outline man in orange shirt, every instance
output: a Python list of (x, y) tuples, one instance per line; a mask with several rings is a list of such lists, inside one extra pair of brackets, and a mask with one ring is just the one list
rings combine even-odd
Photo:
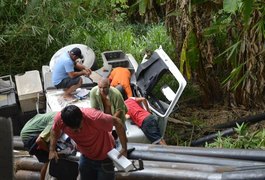
[(127, 68), (121, 67), (118, 67), (114, 68), (109, 76), (109, 80), (111, 81), (111, 86), (116, 87), (120, 85), (124, 90), (127, 96), (127, 97), (123, 98), (126, 99), (130, 97), (132, 97), (132, 90), (130, 84), (131, 73), (130, 72)]

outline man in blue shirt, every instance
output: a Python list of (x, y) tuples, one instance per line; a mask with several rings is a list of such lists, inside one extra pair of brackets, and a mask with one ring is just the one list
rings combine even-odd
[[(83, 65), (82, 64), (77, 62), (77, 59), (81, 58), (82, 60), (83, 56), (80, 49), (76, 47), (70, 51), (62, 54), (59, 58), (57, 62), (55, 63), (54, 68), (52, 75), (52, 81), (55, 87), (58, 88), (62, 88), (64, 89), (64, 93), (63, 97), (66, 99), (72, 99), (72, 97), (71, 93), (73, 92), (82, 85), (82, 78), (79, 76), (86, 75), (84, 76), (88, 76), (91, 74), (91, 70), (87, 68)], [(76, 69), (77, 71), (74, 70)]]

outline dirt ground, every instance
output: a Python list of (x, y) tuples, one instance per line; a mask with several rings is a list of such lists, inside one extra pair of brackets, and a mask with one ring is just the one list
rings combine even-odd
[[(166, 131), (165, 138), (168, 144), (175, 145), (189, 145), (192, 141), (210, 134), (218, 132), (219, 129), (216, 129), (215, 126), (226, 123), (256, 115), (264, 113), (263, 111), (255, 109), (248, 110), (241, 108), (235, 108), (231, 109), (223, 105), (217, 105), (213, 107), (206, 109), (199, 106), (188, 104), (182, 104), (177, 111), (171, 114)], [(251, 131), (253, 131), (265, 128), (265, 122), (264, 120), (257, 123), (250, 125)]]

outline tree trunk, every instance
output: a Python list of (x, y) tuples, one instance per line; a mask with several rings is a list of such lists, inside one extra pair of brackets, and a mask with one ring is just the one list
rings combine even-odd
[[(166, 10), (167, 17), (166, 18), (166, 25), (168, 29), (171, 33), (176, 45), (176, 53), (180, 59), (181, 50), (182, 51), (185, 39), (189, 35), (189, 31), (193, 31), (196, 37), (198, 45), (198, 49), (200, 50), (199, 63), (195, 70), (196, 77), (194, 77), (198, 82), (203, 93), (204, 94), (202, 98), (204, 107), (206, 107), (222, 100), (222, 90), (218, 79), (215, 72), (213, 61), (214, 53), (214, 49), (213, 44), (211, 38), (205, 41), (203, 38), (203, 29), (210, 26), (211, 17), (212, 9), (212, 4), (208, 3), (195, 6), (192, 7), (192, 13), (189, 12), (190, 0), (173, 0), (167, 1)], [(170, 13), (171, 15), (173, 11), (175, 16), (168, 16)]]

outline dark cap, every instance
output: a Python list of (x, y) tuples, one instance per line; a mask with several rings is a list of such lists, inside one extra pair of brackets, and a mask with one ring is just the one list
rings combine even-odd
[(74, 55), (75, 55), (81, 59), (83, 58), (83, 56), (80, 49), (76, 47), (74, 48), (69, 52), (72, 53)]

